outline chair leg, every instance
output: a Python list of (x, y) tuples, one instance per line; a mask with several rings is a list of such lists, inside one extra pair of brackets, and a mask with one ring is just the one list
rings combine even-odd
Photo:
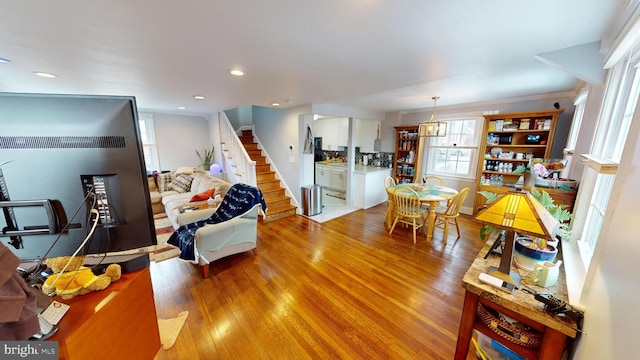
[(388, 227), (390, 222), (389, 220), (390, 216), (389, 214), (390, 212), (390, 208), (388, 207), (386, 211), (385, 216), (384, 223), (385, 227)]
[(454, 218), (455, 223), (458, 236), (456, 239), (456, 240), (460, 238), (460, 233), (459, 226), (457, 220), (457, 218)]
[(416, 231), (417, 225), (416, 220), (417, 219), (413, 218), (413, 232), (412, 230), (413, 236), (413, 243), (416, 244)]
[(443, 237), (444, 235), (444, 242), (443, 240), (444, 245), (446, 245), (448, 236), (448, 229), (449, 219), (445, 219), (444, 224), (444, 232)]
[(398, 219), (397, 215), (393, 223), (389, 232), (389, 234), (393, 234), (392, 233), (397, 223)]
[(428, 227), (428, 213), (425, 213), (425, 214), (422, 219), (423, 225), (423, 231), (424, 235), (427, 235)]

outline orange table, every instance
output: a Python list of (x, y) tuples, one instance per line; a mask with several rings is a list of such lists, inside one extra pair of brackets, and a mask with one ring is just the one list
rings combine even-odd
[(107, 289), (75, 297), (69, 300), (56, 299), (57, 301), (68, 304), (70, 308), (58, 324), (59, 331), (46, 341), (59, 341), (59, 359), (71, 360), (76, 359), (153, 359), (161, 347), (149, 267), (132, 272), (123, 274), (121, 279), (110, 285)]

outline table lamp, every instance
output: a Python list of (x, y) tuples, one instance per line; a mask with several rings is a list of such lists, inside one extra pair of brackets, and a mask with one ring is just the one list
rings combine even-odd
[(511, 270), (515, 237), (516, 232), (546, 239), (553, 239), (559, 227), (559, 222), (527, 191), (518, 189), (508, 192), (491, 203), (477, 215), (476, 219), (484, 223), (506, 231), (505, 243), (499, 267), (490, 267), (487, 273), (517, 287), (520, 282), (520, 276)]

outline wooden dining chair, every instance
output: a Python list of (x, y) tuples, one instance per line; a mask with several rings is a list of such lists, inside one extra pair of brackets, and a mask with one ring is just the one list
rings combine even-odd
[[(445, 185), (444, 180), (440, 177), (433, 175), (428, 175), (421, 180), (423, 180), (423, 184), (428, 185), (432, 185), (443, 186)], [(425, 203), (421, 204), (427, 211), (430, 209), (430, 205)]]
[(391, 187), (396, 185), (394, 178), (388, 175), (384, 180), (384, 186), (387, 192), (388, 198), (388, 206), (385, 214), (385, 218), (384, 222), (386, 226), (390, 226), (393, 219), (393, 190), (395, 190)]
[(429, 175), (423, 178), (423, 183), (429, 185), (436, 185), (443, 186), (445, 185), (444, 180), (440, 177), (433, 175)]
[(434, 227), (443, 229), (444, 234), (444, 243), (446, 246), (448, 235), (448, 225), (453, 219), (458, 235), (456, 239), (460, 239), (460, 232), (457, 220), (459, 215), (459, 211), (470, 190), (468, 187), (461, 190), (452, 198), (450, 200), (446, 206), (440, 204), (436, 209), (436, 217)]
[(413, 242), (416, 243), (416, 231), (421, 228), (425, 228), (427, 211), (421, 206), (420, 197), (416, 191), (409, 187), (399, 187), (393, 191), (395, 219), (389, 233), (391, 234), (398, 222), (412, 226), (413, 234)]

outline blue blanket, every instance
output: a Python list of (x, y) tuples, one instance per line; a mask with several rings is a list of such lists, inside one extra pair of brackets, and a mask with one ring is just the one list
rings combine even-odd
[(246, 184), (238, 183), (232, 185), (223, 199), (221, 204), (211, 217), (197, 222), (184, 225), (179, 227), (170, 237), (167, 243), (180, 249), (180, 258), (186, 260), (197, 263), (195, 256), (195, 234), (198, 229), (208, 224), (214, 224), (223, 222), (244, 214), (250, 210), (257, 204), (261, 204), (263, 213), (266, 214), (267, 206), (261, 191), (257, 188)]

